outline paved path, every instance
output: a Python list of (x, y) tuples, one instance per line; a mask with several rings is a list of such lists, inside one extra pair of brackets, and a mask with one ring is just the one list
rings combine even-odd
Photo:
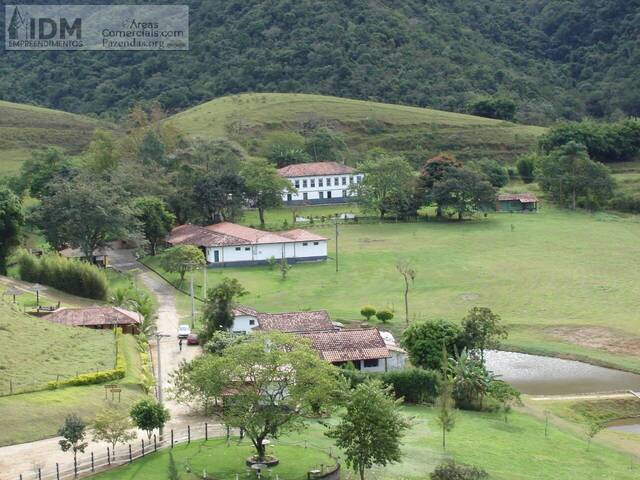
[[(177, 330), (180, 320), (175, 303), (175, 290), (154, 273), (136, 261), (131, 250), (115, 250), (110, 253), (110, 260), (114, 268), (132, 273), (156, 296), (158, 303), (158, 313), (157, 328), (159, 332), (172, 335), (161, 340), (162, 384), (165, 392), (169, 386), (169, 374), (176, 369), (182, 360), (189, 360), (197, 356), (200, 351), (199, 347), (184, 345), (180, 353), (177, 337)], [(19, 474), (32, 474), (39, 467), (49, 470), (55, 467), (56, 461), (62, 464), (72, 461), (72, 454), (61, 452), (58, 442), (60, 438), (56, 437), (28, 443), (9, 446), (0, 448), (0, 480), (17, 480)], [(202, 425), (206, 419), (193, 414), (186, 408), (168, 399), (165, 393), (165, 404), (170, 411), (172, 418), (166, 427), (178, 430), (186, 427), (187, 424)], [(106, 450), (107, 444), (91, 443), (86, 452)], [(154, 340), (152, 343), (152, 356), (156, 367), (158, 356)], [(144, 435), (139, 433), (140, 439)]]
[(533, 401), (575, 401), (590, 400), (613, 399), (633, 398), (632, 392), (626, 392), (622, 393), (607, 393), (591, 394), (569, 395), (559, 395), (537, 396), (530, 396), (529, 399)]

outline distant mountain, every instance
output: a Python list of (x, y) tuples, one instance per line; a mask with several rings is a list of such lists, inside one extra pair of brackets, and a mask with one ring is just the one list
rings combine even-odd
[(468, 103), (485, 96), (509, 97), (516, 101), (518, 122), (544, 124), (562, 118), (575, 119), (587, 116), (606, 118), (640, 114), (640, 0), (355, 0), (333, 1), (289, 0), (185, 0), (191, 9), (190, 52), (0, 52), (0, 99), (39, 104), (74, 112), (118, 115), (134, 102), (159, 100), (170, 112), (180, 110), (211, 98), (239, 92), (304, 92), (429, 107), (453, 111), (466, 111)]

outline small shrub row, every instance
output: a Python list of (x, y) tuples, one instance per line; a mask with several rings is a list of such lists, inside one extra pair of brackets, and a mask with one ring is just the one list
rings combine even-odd
[(430, 475), (430, 480), (484, 480), (489, 478), (488, 473), (482, 469), (474, 466), (458, 463), (452, 459), (439, 465)]
[(397, 398), (404, 398), (404, 402), (414, 404), (433, 403), (438, 394), (439, 390), (440, 381), (438, 373), (434, 371), (415, 368), (410, 368), (403, 370), (393, 370), (388, 372), (378, 373), (365, 373), (355, 370), (344, 369), (343, 373), (354, 387), (363, 382), (368, 378), (379, 378), (384, 384), (392, 387)]
[(126, 360), (123, 352), (124, 344), (122, 337), (122, 333), (121, 329), (116, 329), (116, 342), (118, 342), (118, 354), (116, 360), (116, 364), (114, 369), (92, 372), (78, 375), (62, 381), (56, 381), (48, 382), (47, 389), (53, 389), (62, 388), (70, 386), (79, 386), (99, 384), (124, 378), (126, 374)]
[(619, 194), (614, 197), (610, 202), (610, 207), (617, 211), (636, 214), (640, 213), (640, 196), (636, 196), (625, 194)]
[(106, 300), (108, 292), (108, 283), (105, 273), (95, 266), (84, 262), (69, 259), (54, 255), (50, 255), (39, 258), (25, 252), (17, 258), (20, 278), (28, 282), (44, 284), (75, 295), (98, 300)]

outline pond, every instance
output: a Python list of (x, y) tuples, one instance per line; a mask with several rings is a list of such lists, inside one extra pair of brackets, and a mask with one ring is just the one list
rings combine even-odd
[(617, 420), (608, 424), (607, 429), (620, 432), (627, 433), (640, 434), (640, 418), (631, 418), (629, 419), (625, 419)]
[(502, 351), (490, 351), (486, 353), (486, 367), (495, 373), (501, 379), (511, 384), (523, 393), (533, 395), (565, 395), (628, 390), (640, 391), (640, 375), (602, 367), (595, 366), (581, 362), (549, 357)]

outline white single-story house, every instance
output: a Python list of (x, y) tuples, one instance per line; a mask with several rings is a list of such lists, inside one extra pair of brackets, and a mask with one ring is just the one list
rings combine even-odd
[(353, 193), (350, 189), (351, 185), (362, 182), (363, 175), (354, 168), (334, 162), (314, 162), (289, 165), (279, 169), (279, 175), (289, 180), (298, 193), (292, 193), (285, 190), (283, 194), (283, 200), (287, 205), (306, 204), (320, 204), (341, 203), (351, 201)]
[(174, 245), (184, 244), (197, 246), (202, 249), (209, 265), (222, 267), (227, 266), (250, 265), (265, 263), (272, 258), (279, 260), (285, 258), (289, 263), (326, 260), (327, 256), (327, 238), (301, 229), (297, 229), (281, 232), (268, 232), (228, 222), (223, 222), (203, 227), (190, 224), (182, 225), (173, 229), (167, 238), (167, 243)]
[(240, 334), (248, 334), (254, 331), (278, 331), (296, 334), (308, 339), (323, 359), (338, 366), (351, 362), (355, 368), (364, 372), (381, 372), (405, 368), (406, 352), (396, 345), (392, 335), (387, 332), (381, 332), (374, 328), (360, 329), (344, 329), (337, 326), (331, 320), (328, 312), (323, 310), (317, 311), (274, 313), (263, 313), (249, 307), (239, 305), (234, 308), (234, 321), (231, 331)]

